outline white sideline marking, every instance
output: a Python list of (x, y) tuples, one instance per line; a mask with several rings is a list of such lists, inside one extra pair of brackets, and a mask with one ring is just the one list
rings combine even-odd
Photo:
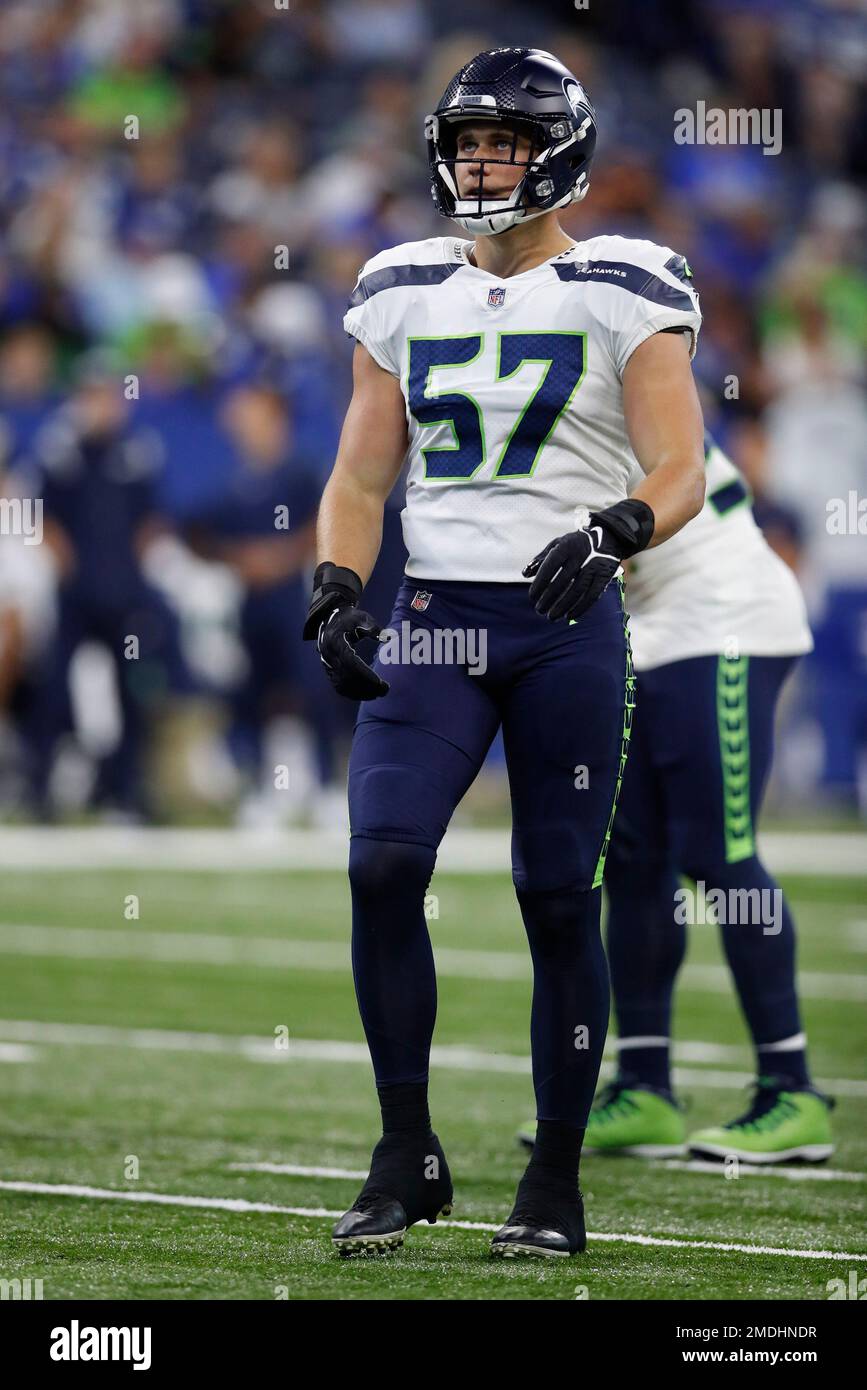
[[(237, 1198), (213, 1198), (149, 1192), (121, 1191), (84, 1185), (54, 1184), (6, 1180), (0, 1182), (0, 1189), (22, 1193), (102, 1200), (113, 1200), (250, 1213), (278, 1214), (327, 1219), (339, 1218), (344, 1212), (318, 1208), (292, 1207)], [(588, 1232), (588, 1240), (594, 1240), (673, 1248), (718, 1250), (725, 1252), (840, 1261), (867, 1261), (867, 1254), (832, 1251), (758, 1246), (735, 1243), (668, 1238), (620, 1233)], [(494, 1223), (443, 1220), (437, 1223), (443, 1227), (494, 1232), (500, 1228)]]
[[(12, 1040), (48, 1044), (114, 1046), (142, 1049), (239, 1055), (256, 1062), (277, 1063), (300, 1061), (371, 1064), (366, 1043), (338, 1040), (290, 1039), (286, 1048), (276, 1049), (273, 1040), (254, 1035), (231, 1035), (151, 1029), (125, 1029), (108, 1025), (89, 1025), (0, 1019), (0, 1034)], [(431, 1052), (432, 1065), (455, 1070), (531, 1075), (530, 1057), (507, 1053), (493, 1053), (462, 1045), (434, 1045)], [(674, 1066), (673, 1079), (676, 1085), (715, 1089), (741, 1089), (755, 1080), (751, 1073), (740, 1071), (702, 1070)], [(815, 1085), (835, 1095), (861, 1099), (867, 1097), (867, 1081), (853, 1078), (817, 1079)], [(698, 1060), (706, 1048), (709, 1060), (715, 1060), (718, 1045), (695, 1042), (681, 1045), (691, 1050), (691, 1060)], [(602, 1063), (602, 1076), (613, 1075), (614, 1061)], [(679, 1044), (674, 1044), (675, 1055), (679, 1055)]]
[[(862, 1001), (867, 1000), (867, 975), (847, 973), (817, 972), (808, 970), (797, 972), (798, 993), (803, 997), (825, 1000), (837, 1000)], [(678, 978), (679, 987), (690, 989), (696, 992), (733, 993), (732, 974), (726, 965), (691, 965), (687, 963)]]
[(228, 1164), (228, 1170), (258, 1172), (291, 1176), (307, 1176), (319, 1178), (365, 1180), (368, 1176), (368, 1170), (356, 1170), (328, 1167), (323, 1167), (271, 1162), (235, 1162)]
[[(859, 1183), (867, 1181), (867, 1174), (848, 1170), (837, 1170), (814, 1167), (805, 1167), (789, 1168), (782, 1166), (751, 1164), (745, 1161), (738, 1164), (738, 1179), (745, 1174), (751, 1176), (757, 1175), (782, 1178), (797, 1181), (839, 1181)], [(664, 1168), (688, 1172), (711, 1173), (725, 1178), (725, 1164), (699, 1160), (663, 1160), (659, 1166)]]
[(35, 1061), (37, 1055), (36, 1050), (30, 1046), (14, 1043), (0, 1043), (0, 1063), (23, 1063)]
[(15, 1040), (47, 1045), (55, 1044), (76, 1046), (127, 1047), (135, 1049), (240, 1055), (258, 1061), (286, 1060), (287, 1052), (277, 1053), (273, 1041), (256, 1035), (222, 1035), (213, 1033), (142, 1028), (128, 1029), (114, 1026), (41, 1022), (26, 1020), (0, 1020), (0, 1034)]
[[(208, 913), (265, 910), (275, 914), (283, 909), (286, 892), (286, 880), (280, 873), (266, 872), (246, 875), (242, 873), (230, 878), (212, 872), (195, 878), (181, 875), (177, 870), (169, 869), (163, 875), (157, 870), (148, 870), (147, 894), (149, 902), (202, 906), (206, 903)], [(861, 901), (825, 901), (802, 896), (797, 888), (791, 899), (796, 904), (798, 919), (817, 916), (823, 929), (843, 930), (852, 925), (859, 925), (867, 934), (867, 920), (862, 916), (867, 906), (867, 889)], [(63, 901), (74, 902), (100, 910), (104, 909), (104, 890), (79, 876), (64, 873), (62, 887)], [(30, 878), (11, 870), (4, 884), (4, 892), (29, 901), (32, 889)], [(326, 900), (348, 903), (346, 880), (341, 878), (327, 884), (323, 890)], [(64, 871), (46, 866), (44, 872), (59, 875)], [(850, 914), (849, 918), (839, 915), (828, 921), (829, 907), (836, 914)], [(2, 859), (2, 827), (0, 827), (0, 859)], [(713, 923), (708, 923), (703, 925), (713, 931)]]
[[(228, 1165), (229, 1170), (328, 1179), (366, 1180), (369, 1171), (271, 1162), (235, 1162)], [(775, 1167), (771, 1165), (751, 1165), (745, 1162), (739, 1165), (738, 1174), (763, 1175), (804, 1181), (813, 1180), (861, 1182), (867, 1181), (867, 1174), (845, 1170)], [(712, 1174), (725, 1179), (726, 1171), (724, 1164), (695, 1160), (667, 1160), (651, 1164), (651, 1168), (671, 1169), (680, 1171)], [(592, 1164), (595, 1156), (587, 1154)]]
[[(676, 1086), (716, 1089), (741, 1089), (753, 1083), (755, 1079), (755, 1074), (683, 1068), (675, 1066), (672, 1070), (672, 1079)], [(867, 1081), (849, 1078), (815, 1079), (814, 1083), (818, 1088), (835, 1096), (860, 1099), (867, 1097)]]
[[(843, 1260), (850, 1257), (840, 1252), (797, 1250), (776, 1247), (758, 1246), (724, 1242), (683, 1240), (674, 1238), (662, 1238), (628, 1234), (622, 1235), (588, 1232), (588, 1239), (611, 1242), (616, 1241), (647, 1246), (658, 1246), (676, 1248), (702, 1249), (749, 1254), (780, 1256), (797, 1256), (802, 1258)], [(867, 1254), (852, 1255), (851, 1258), (861, 1261), (867, 1260)]]
[[(105, 959), (184, 964), (334, 972), (347, 972), (350, 967), (349, 943), (311, 940), (288, 940), (278, 937), (245, 937), (241, 935), (148, 931), (132, 926), (125, 930), (65, 927), (36, 924), (0, 923), (0, 953), (82, 959)], [(438, 948), (434, 952), (438, 974), (450, 978), (529, 982), (531, 970), (529, 953)], [(804, 971), (798, 973), (799, 992), (805, 998), (867, 1001), (867, 975)], [(727, 965), (686, 965), (679, 979), (682, 986), (697, 992), (732, 993), (732, 978)]]
[[(263, 869), (305, 869), (346, 871), (349, 832), (296, 829), (272, 830), (139, 828), (135, 827), (4, 827), (0, 833), (0, 870), (47, 869), (142, 868), (233, 872)], [(864, 877), (867, 872), (867, 835), (859, 832), (816, 832), (784, 831), (759, 835), (759, 848), (771, 873)], [(510, 872), (510, 830), (455, 827), (448, 830), (437, 860), (441, 871), (467, 873)]]

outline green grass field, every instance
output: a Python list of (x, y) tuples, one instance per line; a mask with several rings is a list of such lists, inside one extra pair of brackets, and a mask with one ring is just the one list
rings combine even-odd
[[(527, 1299), (784, 1299), (826, 1299), (829, 1279), (867, 1276), (867, 1264), (808, 1255), (818, 1251), (867, 1255), (863, 1215), (867, 1159), (864, 997), (867, 973), (867, 880), (789, 878), (786, 883), (800, 927), (804, 1010), (815, 1075), (838, 1099), (830, 1180), (700, 1171), (588, 1156), (581, 1167), (590, 1236), (587, 1254), (565, 1262), (489, 1260), (489, 1230), (506, 1217), (525, 1159), (513, 1139), (515, 1127), (534, 1112), (528, 1062), (529, 963), (510, 882), (506, 876), (436, 876), (440, 918), (429, 923), (440, 961), (439, 1012), (431, 1090), (433, 1115), (456, 1181), (452, 1224), (413, 1227), (402, 1252), (387, 1258), (340, 1261), (330, 1246), (331, 1215), (349, 1206), (361, 1183), (353, 1176), (256, 1171), (256, 1163), (363, 1172), (378, 1131), (378, 1113), (348, 966), (348, 891), (343, 873), (248, 873), (95, 871), (4, 873), (0, 981), (0, 1277), (42, 1279), (45, 1299)], [(680, 1093), (690, 1099), (693, 1125), (730, 1119), (744, 1107), (751, 1058), (713, 926), (693, 927), (676, 1015)], [(57, 1185), (114, 1192), (123, 1200), (51, 1191)], [(721, 1251), (707, 1243), (745, 1245), (798, 1254)], [(139, 920), (125, 919), (125, 899), (139, 895)], [(189, 1199), (188, 1203), (158, 1204), (153, 1193)], [(14, 1183), (47, 1185), (48, 1191), (15, 1190)]]

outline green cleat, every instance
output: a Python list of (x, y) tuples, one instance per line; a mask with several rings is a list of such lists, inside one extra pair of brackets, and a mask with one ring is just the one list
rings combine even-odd
[(609, 1084), (597, 1097), (591, 1110), (586, 1130), (583, 1152), (621, 1155), (648, 1158), (666, 1158), (685, 1154), (685, 1125), (681, 1111), (675, 1102), (658, 1091), (616, 1081)]
[[(685, 1125), (678, 1105), (658, 1092), (614, 1082), (604, 1088), (595, 1101), (588, 1120), (583, 1148), (584, 1153), (602, 1153), (651, 1158), (677, 1157), (685, 1154)], [(517, 1137), (520, 1143), (531, 1150), (535, 1141), (535, 1120), (519, 1128)]]
[(826, 1161), (834, 1151), (829, 1114), (835, 1102), (812, 1089), (788, 1089), (784, 1078), (761, 1076), (755, 1084), (755, 1094), (749, 1110), (742, 1116), (727, 1125), (700, 1130), (690, 1136), (688, 1143), (690, 1153), (696, 1157), (722, 1160), (732, 1157), (753, 1164), (770, 1164), (797, 1161), (818, 1163)]

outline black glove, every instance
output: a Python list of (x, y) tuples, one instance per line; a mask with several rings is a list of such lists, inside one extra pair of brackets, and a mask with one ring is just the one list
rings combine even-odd
[(534, 577), (528, 595), (537, 612), (551, 620), (578, 618), (592, 606), (614, 577), (622, 561), (646, 547), (652, 537), (655, 523), (653, 513), (647, 504), (637, 499), (628, 499), (600, 512), (589, 513), (587, 523), (575, 531), (551, 541), (523, 571), (524, 577)]
[(354, 571), (326, 562), (317, 567), (314, 577), (314, 591), (303, 629), (303, 640), (316, 640), (321, 661), (331, 682), (339, 694), (354, 700), (374, 699), (386, 694), (390, 686), (354, 651), (355, 643), (366, 637), (377, 638), (381, 630), (375, 619), (357, 605), (362, 593), (362, 581)]

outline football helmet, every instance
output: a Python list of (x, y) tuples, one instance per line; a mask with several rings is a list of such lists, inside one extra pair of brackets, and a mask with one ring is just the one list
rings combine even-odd
[[(590, 167), (595, 149), (597, 129), (594, 109), (580, 82), (554, 55), (534, 48), (502, 48), (479, 53), (455, 75), (425, 125), (433, 200), (438, 211), (474, 235), (495, 235), (519, 223), (581, 200), (588, 192)], [(515, 130), (510, 160), (481, 160), (479, 189), (470, 197), (460, 197), (455, 165), (480, 162), (478, 156), (459, 157), (456, 138), (461, 124), (482, 119), (499, 121)], [(533, 143), (524, 175), (507, 198), (486, 196), (484, 173), (488, 163), (514, 163), (519, 132), (528, 135)]]

